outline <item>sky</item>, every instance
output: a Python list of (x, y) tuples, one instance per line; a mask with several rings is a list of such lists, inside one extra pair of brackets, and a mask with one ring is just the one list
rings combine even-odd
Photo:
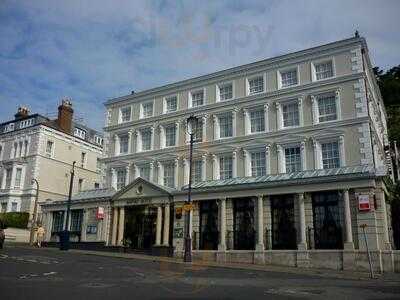
[(100, 129), (104, 126), (104, 102), (109, 99), (154, 87), (259, 60), (351, 37), (357, 29), (367, 40), (373, 64), (384, 69), (400, 64), (400, 32), (398, 25), (400, 1), (394, 0), (371, 1), (367, 0), (328, 1), (322, 0), (297, 1), (285, 0), (236, 1), (232, 0), (220, 1), (137, 1), (105, 0), (87, 1), (20, 0), (16, 1), (0, 0), (0, 122), (11, 120), (19, 105), (27, 105), (32, 112), (55, 117), (61, 99), (67, 97), (72, 99), (76, 118), (89, 126)]

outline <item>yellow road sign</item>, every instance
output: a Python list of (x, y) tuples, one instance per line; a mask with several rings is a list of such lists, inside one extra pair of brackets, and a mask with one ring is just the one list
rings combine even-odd
[(192, 210), (194, 209), (194, 205), (190, 203), (186, 203), (188, 204), (184, 204), (183, 209), (183, 210), (188, 211)]

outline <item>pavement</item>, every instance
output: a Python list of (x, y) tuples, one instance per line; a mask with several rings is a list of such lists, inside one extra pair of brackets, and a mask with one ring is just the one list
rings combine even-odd
[(67, 252), (56, 249), (42, 248), (41, 249), (18, 245), (7, 244), (0, 252), (0, 299), (33, 299), (70, 299), (74, 300), (83, 299), (336, 299), (400, 299), (400, 274), (386, 274), (376, 279), (369, 279), (366, 273), (350, 273), (315, 270), (309, 270), (241, 265), (224, 265), (186, 264), (174, 259), (148, 257), (130, 254), (72, 250)]

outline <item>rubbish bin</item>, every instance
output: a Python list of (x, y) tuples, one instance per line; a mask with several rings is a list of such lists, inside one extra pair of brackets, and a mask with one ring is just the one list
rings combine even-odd
[(59, 235), (60, 246), (60, 250), (69, 250), (69, 231), (61, 231)]

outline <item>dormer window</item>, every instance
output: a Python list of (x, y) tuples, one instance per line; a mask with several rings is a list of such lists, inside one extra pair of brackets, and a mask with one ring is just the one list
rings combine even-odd
[(78, 128), (75, 128), (74, 131), (74, 136), (78, 137), (82, 139), (85, 139), (86, 137), (86, 131), (82, 129)]
[(19, 125), (20, 129), (22, 129), (33, 125), (33, 119), (29, 119), (21, 121)]

